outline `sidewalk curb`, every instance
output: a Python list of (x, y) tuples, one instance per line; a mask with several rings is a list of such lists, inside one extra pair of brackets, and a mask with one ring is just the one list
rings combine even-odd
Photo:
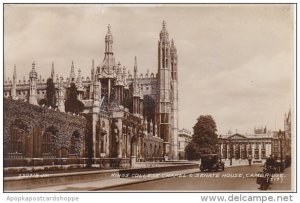
[[(123, 186), (126, 186), (136, 184), (148, 182), (159, 180), (170, 178), (177, 177), (184, 174), (186, 175), (193, 174), (200, 172), (200, 170), (197, 170), (199, 171), (185, 173), (181, 173), (177, 171), (176, 174), (177, 175), (162, 177), (156, 178), (145, 180), (139, 180), (127, 183), (122, 183), (109, 186), (100, 187), (96, 189), (92, 189), (88, 191), (97, 191), (107, 189)], [(239, 166), (235, 165), (237, 166), (228, 166), (227, 168), (237, 167), (248, 166), (246, 165), (237, 165)]]
[[(177, 177), (181, 174), (176, 173), (176, 175), (163, 177), (156, 178), (145, 180), (135, 181), (127, 183), (116, 184), (114, 185), (102, 187), (100, 187), (96, 189), (88, 190), (91, 191), (96, 191), (106, 189), (113, 188), (117, 187), (130, 185), (137, 184), (141, 183), (154, 181), (164, 179), (176, 177)], [(190, 172), (188, 173), (181, 173), (184, 174), (193, 174), (198, 172)]]

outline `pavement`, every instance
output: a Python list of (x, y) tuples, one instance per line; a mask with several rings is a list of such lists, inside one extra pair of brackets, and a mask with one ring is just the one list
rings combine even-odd
[(293, 175), (291, 172), (291, 167), (289, 167), (285, 169), (284, 172), (281, 177), (274, 177), (273, 179), (273, 183), (269, 186), (269, 190), (272, 191), (291, 191), (293, 188), (294, 190), (296, 189), (292, 187), (292, 183)]
[(139, 183), (151, 181), (179, 176), (183, 174), (186, 174), (199, 172), (199, 169), (187, 169), (189, 170), (184, 170), (168, 172), (156, 174), (151, 174), (147, 176), (141, 176), (129, 177), (123, 178), (117, 177), (119, 173), (111, 174), (113, 175), (109, 178), (102, 178), (98, 180), (94, 181), (85, 182), (68, 184), (55, 186), (35, 188), (31, 189), (21, 190), (17, 190), (20, 192), (49, 192), (53, 191), (57, 192), (70, 191), (68, 192), (79, 191), (93, 191), (110, 188), (122, 186), (126, 185)]
[[(194, 186), (197, 191), (202, 190), (206, 190), (219, 191), (221, 188), (235, 191), (236, 190), (245, 190), (258, 191), (258, 186), (255, 181), (255, 178), (240, 179), (241, 183), (236, 179), (232, 182), (228, 179), (211, 179), (201, 180), (196, 178), (190, 179), (179, 177), (184, 177), (184, 175), (193, 174), (201, 174), (198, 169), (189, 169), (183, 170), (155, 174), (151, 174), (144, 176), (127, 177), (121, 178), (119, 177), (119, 173), (112, 174), (111, 177), (101, 179), (94, 181), (76, 183), (61, 185), (21, 190), (17, 190), (20, 192), (74, 192), (93, 191), (98, 192), (102, 190), (116, 191), (119, 190), (136, 190), (154, 190), (158, 189), (158, 191), (163, 190), (179, 190), (190, 189), (194, 190)], [(269, 189), (271, 191), (291, 191), (291, 168), (287, 168), (285, 171), (285, 178), (274, 182)], [(210, 173), (213, 174), (223, 173), (232, 174), (242, 171), (249, 170), (248, 172), (257, 172), (262, 170), (261, 166), (257, 165), (252, 167), (244, 166), (226, 166), (225, 172)]]
[(249, 166), (243, 165), (245, 166), (233, 167), (229, 167), (225, 168), (225, 171), (213, 172), (198, 172), (182, 176), (178, 176), (166, 179), (145, 182), (141, 183), (131, 184), (110, 188), (102, 189), (105, 191), (127, 191), (141, 192), (145, 191), (158, 192), (172, 192), (176, 191), (181, 192), (250, 192), (292, 192), (291, 184), (290, 168), (286, 169), (284, 174), (279, 174), (284, 177), (281, 181), (276, 181), (274, 180), (267, 191), (263, 191), (259, 190), (259, 186), (256, 182), (256, 178), (257, 172), (262, 170), (262, 166), (256, 165)]

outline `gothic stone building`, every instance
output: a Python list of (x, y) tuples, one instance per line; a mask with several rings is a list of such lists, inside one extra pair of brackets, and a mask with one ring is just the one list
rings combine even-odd
[[(58, 111), (65, 112), (65, 103), (71, 83), (75, 84), (77, 88), (77, 96), (84, 106), (84, 110), (80, 114), (85, 116), (87, 120), (85, 136), (90, 137), (89, 154), (95, 162), (103, 157), (116, 158), (131, 158), (133, 162), (150, 158), (167, 156), (171, 159), (178, 159), (178, 83), (177, 60), (177, 51), (173, 40), (169, 41), (169, 35), (164, 21), (159, 35), (158, 48), (158, 65), (156, 74), (147, 72), (144, 76), (138, 73), (138, 64), (136, 56), (134, 60), (133, 74), (118, 62), (116, 60), (113, 49), (113, 36), (109, 25), (105, 39), (105, 49), (104, 58), (102, 62), (95, 66), (94, 59), (92, 62), (90, 77), (82, 77), (80, 69), (76, 78), (74, 64), (72, 61), (70, 76), (65, 79), (61, 76), (55, 75), (54, 70), (54, 64), (52, 63), (51, 77), (54, 81), (56, 92), (56, 107)], [(16, 100), (28, 101), (31, 105), (41, 106), (42, 102), (46, 96), (46, 82), (38, 76), (36, 64), (32, 62), (32, 69), (29, 74), (29, 79), (18, 80), (17, 76), (16, 65), (14, 68), (14, 72), (12, 81), (6, 80), (4, 84), (4, 96)]]
[(280, 161), (281, 157), (283, 160), (290, 161), (287, 159), (291, 159), (292, 155), (291, 145), (292, 145), (292, 132), (291, 128), (292, 124), (291, 110), (289, 110), (288, 114), (285, 115), (284, 122), (284, 131), (279, 130), (279, 131), (274, 132), (274, 135), (272, 141), (272, 154), (274, 154)]

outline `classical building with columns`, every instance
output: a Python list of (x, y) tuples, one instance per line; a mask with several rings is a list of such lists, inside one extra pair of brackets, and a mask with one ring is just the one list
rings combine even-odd
[(228, 134), (222, 135), (219, 136), (219, 152), (222, 158), (226, 160), (230, 160), (231, 159), (235, 162), (242, 164), (247, 162), (247, 157), (251, 154), (253, 163), (263, 163), (268, 158), (271, 153), (271, 141), (274, 133), (265, 129), (261, 128), (262, 129), (255, 129), (253, 134), (247, 134), (233, 133), (229, 132)]
[[(158, 63), (156, 74), (147, 72), (143, 75), (138, 73), (141, 62), (134, 55), (132, 58), (133, 74), (130, 73), (130, 69), (117, 62), (113, 48), (113, 37), (110, 25), (108, 26), (107, 33), (105, 37), (104, 58), (101, 62), (97, 63), (97, 60), (92, 60), (91, 67), (91, 76), (83, 78), (80, 68), (76, 77), (75, 71), (75, 63), (72, 61), (70, 68), (70, 75), (66, 77), (55, 75), (55, 68), (53, 62), (50, 68), (52, 69), (50, 78), (54, 79), (53, 80), (56, 92), (56, 109), (65, 114), (65, 103), (68, 98), (68, 92), (72, 83), (76, 84), (77, 92), (77, 98), (84, 105), (84, 109), (80, 114), (87, 118), (86, 140), (88, 155), (82, 155), (92, 157), (95, 163), (100, 159), (105, 157), (114, 158), (131, 158), (133, 162), (137, 161), (157, 158), (167, 156), (171, 159), (178, 159), (178, 90), (177, 51), (174, 41), (169, 39), (169, 34), (166, 27), (166, 23), (164, 21), (159, 35), (157, 59)], [(13, 80), (5, 79), (4, 86), (4, 97), (10, 98), (14, 100), (21, 100), (40, 107), (46, 98), (46, 82), (42, 77), (38, 75), (39, 68), (38, 61), (32, 63), (32, 68), (29, 74), (29, 78), (17, 79), (17, 69), (20, 67), (14, 66)]]

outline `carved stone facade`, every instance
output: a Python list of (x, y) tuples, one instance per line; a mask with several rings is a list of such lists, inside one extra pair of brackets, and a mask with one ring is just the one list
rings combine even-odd
[[(164, 21), (159, 37), (158, 50), (158, 61), (157, 74), (147, 72), (144, 76), (143, 74), (138, 75), (138, 61), (136, 56), (133, 63), (134, 74), (132, 75), (128, 69), (116, 61), (113, 49), (113, 34), (109, 25), (105, 39), (105, 52), (103, 61), (95, 66), (95, 61), (92, 60), (91, 77), (82, 78), (80, 68), (76, 78), (74, 61), (72, 61), (70, 69), (70, 76), (65, 79), (54, 74), (54, 63), (52, 63), (51, 78), (53, 79), (56, 91), (56, 102), (57, 109), (61, 112), (65, 111), (65, 102), (67, 98), (69, 88), (71, 83), (75, 83), (77, 90), (77, 98), (84, 104), (84, 109), (82, 113), (87, 119), (87, 125), (86, 138), (90, 140), (87, 154), (93, 159), (93, 163), (97, 163), (100, 159), (105, 157), (112, 158), (130, 158), (133, 164), (137, 161), (158, 158), (168, 155), (169, 159), (178, 159), (178, 82), (177, 59), (177, 51), (173, 40), (169, 41), (169, 35)], [(21, 100), (37, 106), (46, 98), (46, 81), (39, 77), (37, 71), (39, 66), (33, 61), (32, 68), (29, 74), (29, 79), (17, 80), (16, 67), (13, 77), (13, 81), (5, 80), (4, 87), (4, 96), (16, 100)]]
[(274, 135), (272, 141), (272, 154), (274, 154), (280, 161), (281, 157), (283, 160), (287, 159), (291, 159), (292, 133), (292, 122), (291, 111), (289, 110), (288, 114), (285, 115), (284, 122), (284, 131), (278, 131), (274, 132)]
[(87, 157), (87, 151), (85, 142), (86, 128), (86, 119), (82, 116), (59, 112), (57, 109), (33, 105), (30, 104), (21, 100), (4, 99), (4, 145), (4, 167), (29, 166), (51, 165), (64, 164), (77, 164), (82, 163), (79, 158)]

